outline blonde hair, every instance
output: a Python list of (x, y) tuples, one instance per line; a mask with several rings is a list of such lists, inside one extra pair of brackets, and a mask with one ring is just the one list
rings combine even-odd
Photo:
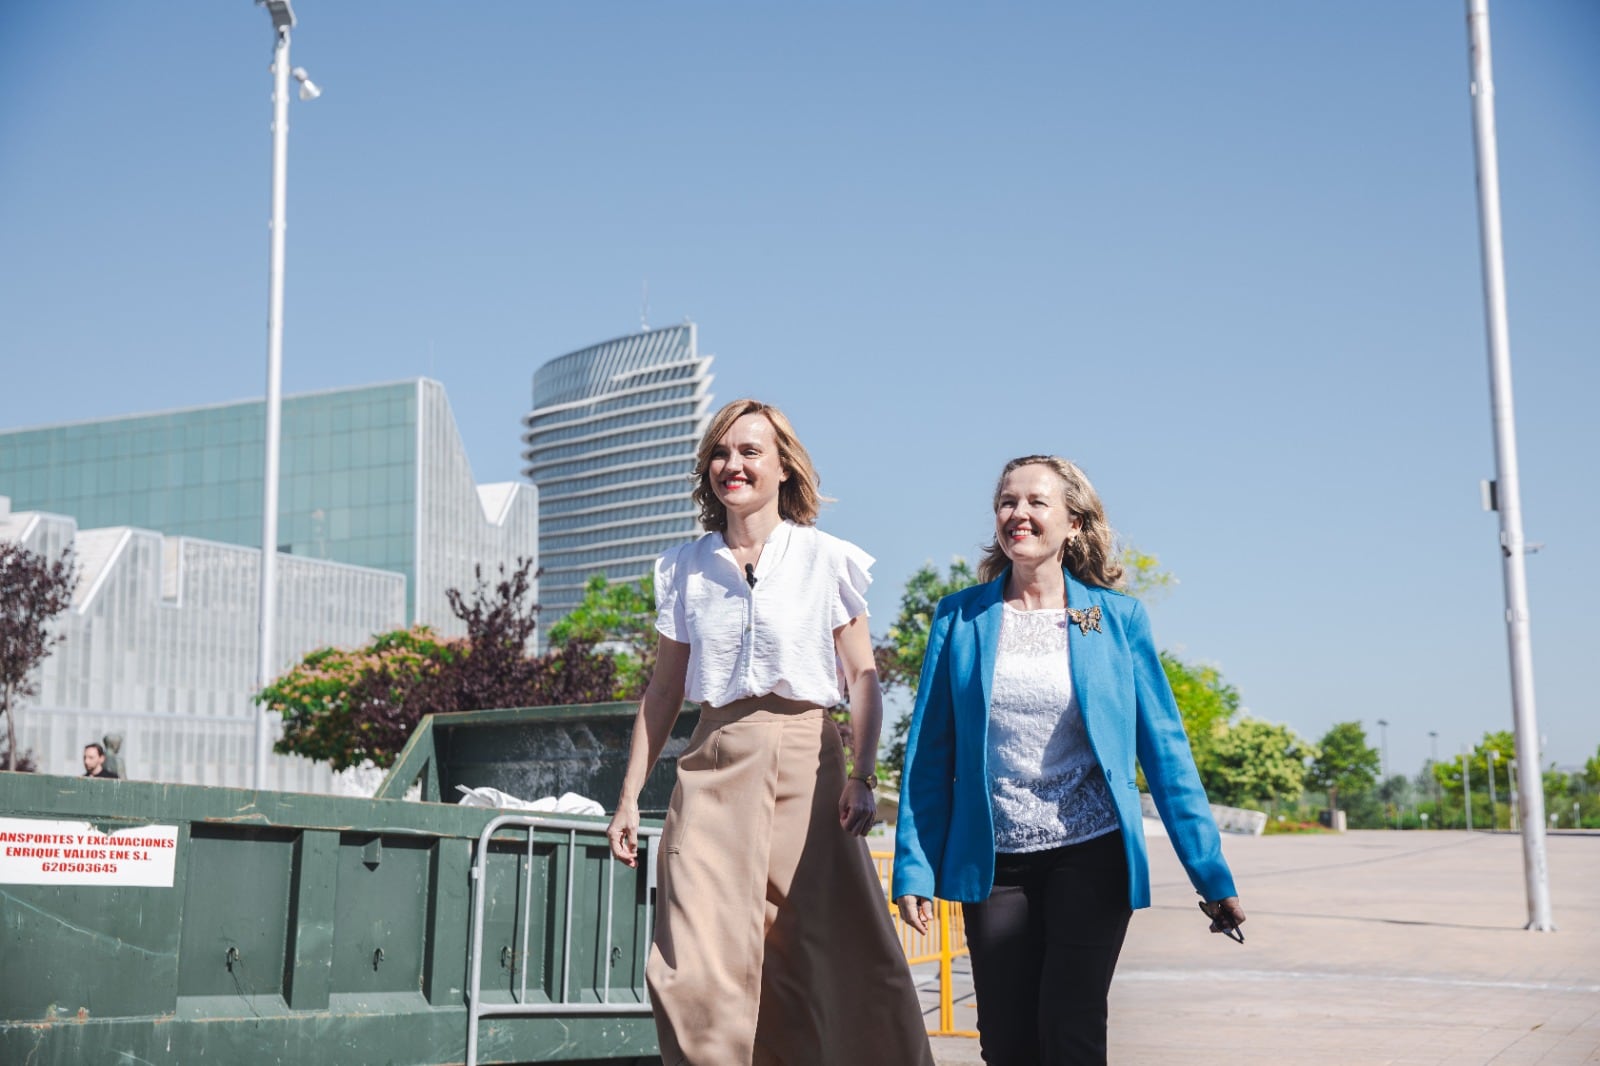
[(820, 480), (807, 453), (786, 416), (778, 408), (753, 399), (740, 399), (727, 404), (713, 416), (697, 448), (693, 477), (695, 484), (692, 495), (699, 510), (699, 521), (704, 530), (723, 532), (727, 530), (727, 511), (711, 487), (709, 468), (713, 449), (739, 418), (758, 414), (764, 416), (773, 429), (778, 449), (781, 469), (789, 475), (779, 488), (779, 509), (781, 517), (800, 525), (814, 525), (824, 499), (819, 492)]
[[(1055, 456), (1033, 455), (1014, 459), (1006, 464), (997, 482), (992, 507), (998, 511), (1001, 489), (1007, 476), (1020, 467), (1038, 465), (1049, 467), (1062, 482), (1064, 500), (1069, 513), (1080, 520), (1079, 534), (1063, 544), (1061, 559), (1067, 570), (1080, 581), (1088, 585), (1112, 588), (1122, 584), (1124, 568), (1115, 554), (1113, 532), (1107, 521), (1100, 498), (1082, 470), (1071, 461)], [(997, 538), (987, 546), (978, 571), (980, 581), (990, 581), (1002, 574), (1011, 564)]]

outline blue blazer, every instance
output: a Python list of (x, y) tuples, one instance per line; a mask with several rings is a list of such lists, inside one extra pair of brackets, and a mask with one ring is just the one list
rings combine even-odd
[[(908, 895), (957, 901), (982, 901), (991, 893), (995, 870), (994, 826), (987, 770), (989, 699), (1001, 626), (1005, 573), (999, 578), (941, 599), (932, 622), (907, 744), (898, 815), (892, 898)], [(1178, 709), (1152, 638), (1147, 613), (1137, 598), (1079, 582), (1067, 572), (1066, 599), (1071, 608), (1101, 607), (1100, 631), (1068, 624), (1070, 673), (1090, 741), (1116, 805), (1129, 872), (1130, 905), (1137, 910), (1150, 904), (1148, 865), (1134, 759), (1141, 765), (1169, 837), (1195, 888), (1208, 902), (1236, 895)]]

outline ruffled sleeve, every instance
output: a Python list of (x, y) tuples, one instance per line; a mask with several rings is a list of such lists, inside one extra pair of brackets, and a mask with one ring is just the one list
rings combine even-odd
[(656, 561), (654, 569), (654, 591), (658, 606), (656, 628), (659, 633), (669, 639), (685, 643), (689, 642), (678, 563), (687, 545), (679, 545), (662, 554)]
[(848, 541), (837, 540), (835, 565), (836, 581), (836, 592), (833, 598), (831, 626), (835, 630), (857, 617), (868, 614), (866, 592), (872, 581), (870, 569), (875, 561), (874, 557)]

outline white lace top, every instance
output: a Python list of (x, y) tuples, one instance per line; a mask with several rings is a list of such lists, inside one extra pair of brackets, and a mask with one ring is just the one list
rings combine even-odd
[(664, 637), (691, 645), (685, 698), (715, 706), (770, 693), (824, 707), (839, 703), (842, 695), (833, 631), (866, 612), (872, 557), (854, 545), (816, 529), (784, 521), (771, 534), (754, 569), (756, 584), (752, 587), (720, 533), (712, 532), (663, 554), (656, 562), (657, 629)]
[(1118, 829), (1117, 814), (1100, 766), (1091, 747), (1070, 677), (1067, 620), (1065, 609), (1023, 611), (1006, 604), (992, 685), (988, 741), (988, 762), (997, 851), (1011, 853), (1041, 851), (1091, 839)]

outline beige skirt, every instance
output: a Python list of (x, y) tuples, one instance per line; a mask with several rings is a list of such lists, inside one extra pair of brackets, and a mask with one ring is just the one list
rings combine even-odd
[(678, 779), (663, 830), (655, 937), (646, 971), (664, 1066), (931, 1066), (932, 1060), (917, 995), (864, 839), (848, 835), (838, 824), (838, 802), (846, 777), (839, 734), (822, 711), (767, 697), (705, 710), (678, 764)]

